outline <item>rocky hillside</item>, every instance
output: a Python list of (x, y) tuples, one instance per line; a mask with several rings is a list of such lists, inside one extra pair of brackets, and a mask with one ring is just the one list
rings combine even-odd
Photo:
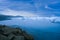
[(26, 32), (19, 28), (12, 28), (4, 25), (0, 25), (0, 40), (34, 40), (32, 36), (26, 33)]

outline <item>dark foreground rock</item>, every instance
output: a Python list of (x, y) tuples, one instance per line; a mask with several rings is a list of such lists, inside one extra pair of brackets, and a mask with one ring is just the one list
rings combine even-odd
[(12, 28), (4, 25), (0, 25), (0, 40), (34, 40), (32, 36), (28, 34), (24, 31), (21, 30), (23, 29), (17, 28)]

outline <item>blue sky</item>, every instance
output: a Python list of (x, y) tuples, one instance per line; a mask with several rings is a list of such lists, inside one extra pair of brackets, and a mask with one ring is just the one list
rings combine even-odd
[(10, 15), (8, 14), (13, 15), (25, 15), (28, 16), (26, 15), (30, 16), (32, 15), (35, 16), (33, 15), (37, 16), (35, 15), (42, 16), (60, 16), (60, 0), (0, 0), (0, 14), (5, 14)]

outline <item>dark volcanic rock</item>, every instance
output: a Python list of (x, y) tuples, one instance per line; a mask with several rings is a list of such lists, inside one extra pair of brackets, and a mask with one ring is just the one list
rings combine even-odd
[(34, 40), (32, 36), (28, 34), (24, 31), (21, 30), (23, 29), (15, 28), (11, 28), (7, 26), (3, 25), (0, 25), (0, 40)]

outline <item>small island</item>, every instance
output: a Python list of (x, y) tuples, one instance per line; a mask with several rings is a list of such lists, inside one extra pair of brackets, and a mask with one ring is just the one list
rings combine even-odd
[(8, 26), (4, 25), (0, 25), (0, 40), (34, 40), (34, 38), (32, 36), (21, 29), (19, 28), (12, 28)]

